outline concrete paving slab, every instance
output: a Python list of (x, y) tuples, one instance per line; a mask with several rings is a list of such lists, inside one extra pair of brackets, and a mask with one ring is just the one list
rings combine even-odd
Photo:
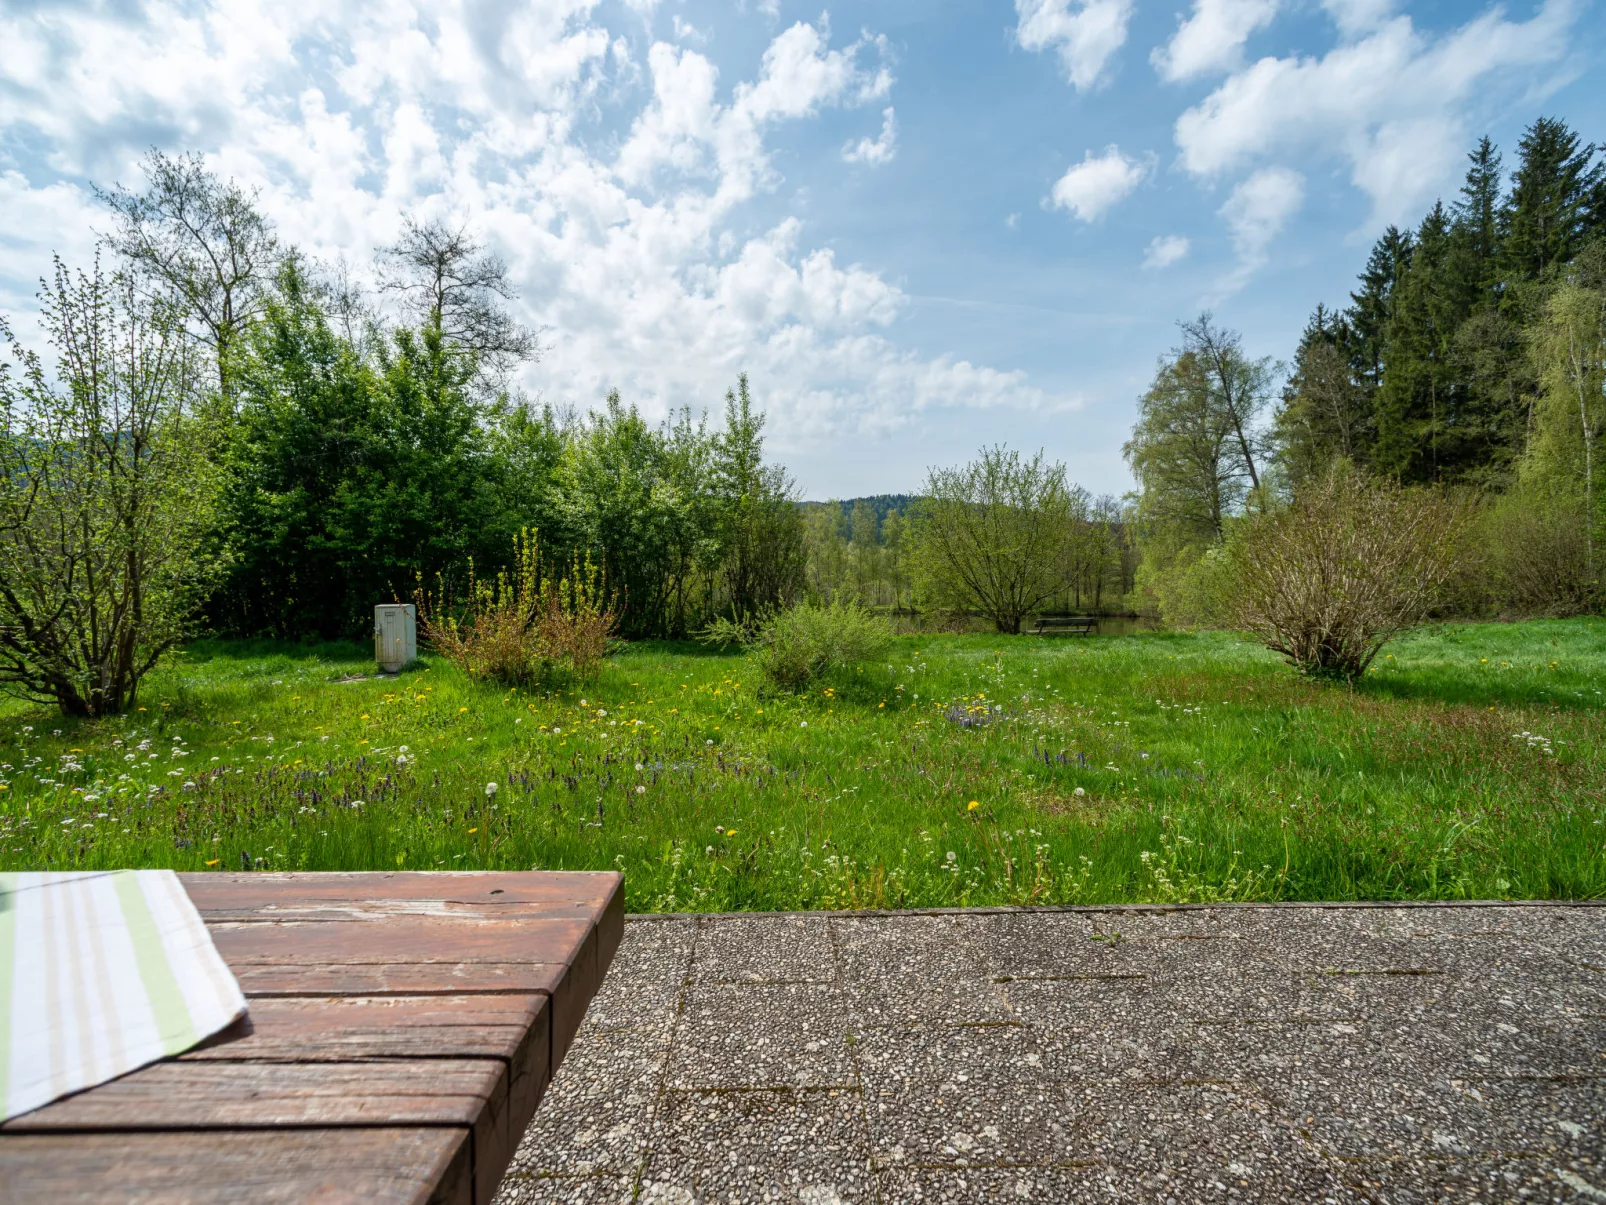
[(849, 1046), (851, 1029), (841, 988), (834, 983), (696, 983), (687, 988), (674, 1050), (665, 1082), (669, 1089), (810, 1088), (857, 1087)]
[(760, 1091), (673, 1093), (666, 1099), (662, 1125), (644, 1177), (650, 1192), (664, 1199), (742, 1205), (761, 1202), (794, 1201), (812, 1205), (851, 1205), (875, 1201), (864, 1116), (857, 1092), (766, 1090)]
[(517, 1155), (495, 1205), (746, 1202), (840, 1205), (849, 1202), (1334, 1202), (1602, 1202), (1606, 1193), (1606, 906), (1413, 905), (955, 911), (945, 913), (631, 918), (613, 968)]
[(745, 919), (724, 917), (703, 923), (693, 974), (696, 982), (837, 982), (838, 976), (828, 921), (823, 918), (794, 917)]

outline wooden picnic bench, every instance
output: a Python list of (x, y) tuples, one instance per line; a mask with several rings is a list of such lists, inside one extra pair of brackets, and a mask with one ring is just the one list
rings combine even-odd
[(200, 1047), (12, 1119), (0, 1127), (0, 1199), (6, 1202), (409, 1202), (475, 1205), (488, 1203), (623, 937), (623, 890), (618, 873), (447, 873), (187, 874), (180, 877), (248, 1000), (248, 1017)]
[(1036, 621), (1033, 631), (1034, 635), (1070, 634), (1087, 635), (1096, 629), (1098, 619), (1082, 617), (1060, 616), (1041, 616)]

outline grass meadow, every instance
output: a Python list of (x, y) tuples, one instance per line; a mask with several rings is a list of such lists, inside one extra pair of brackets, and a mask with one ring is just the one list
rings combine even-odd
[(120, 719), (74, 723), (45, 708), (0, 702), (0, 870), (167, 866), (185, 870), (622, 868), (631, 911), (841, 908), (1253, 899), (1586, 898), (1606, 892), (1606, 619), (1433, 626), (1394, 643), (1357, 688), (1304, 680), (1264, 650), (1219, 633), (1076, 638), (900, 637), (889, 662), (825, 680), (805, 695), (765, 695), (745, 657), (682, 644), (634, 643), (610, 658), (598, 680), (566, 690), (519, 692), (473, 681), (433, 658), (396, 678), (374, 677), (367, 646), (198, 641), (145, 681), (137, 710)]

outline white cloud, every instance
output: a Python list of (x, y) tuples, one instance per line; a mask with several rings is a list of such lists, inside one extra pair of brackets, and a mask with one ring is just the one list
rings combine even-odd
[(1253, 33), (1271, 22), (1277, 12), (1278, 0), (1194, 0), (1192, 13), (1180, 26), (1168, 45), (1151, 52), (1151, 61), (1160, 76), (1170, 82), (1180, 82), (1208, 73), (1237, 66), (1242, 58), (1242, 46)]
[(1393, 0), (1323, 0), (1323, 6), (1343, 33), (1350, 34), (1371, 30), (1379, 25), (1391, 15), (1394, 9)]
[(1238, 259), (1236, 269), (1219, 285), (1223, 293), (1237, 291), (1267, 260), (1270, 245), (1304, 201), (1304, 179), (1299, 173), (1284, 167), (1269, 167), (1256, 172), (1236, 187), (1218, 212), (1226, 220)]
[[(553, 402), (594, 405), (614, 386), (651, 414), (717, 402), (738, 371), (749, 370), (769, 413), (777, 451), (910, 423), (927, 407), (1047, 409), (1066, 403), (1033, 387), (1022, 374), (910, 351), (895, 338), (908, 298), (874, 268), (807, 244), (811, 231), (784, 211), (755, 232), (748, 200), (779, 187), (767, 140), (781, 123), (808, 121), (825, 109), (874, 104), (886, 120), (874, 154), (892, 154), (891, 74), (886, 41), (869, 35), (834, 46), (823, 27), (799, 22), (779, 32), (746, 76), (729, 82), (697, 49), (657, 42), (632, 56), (637, 16), (620, 32), (602, 26), (593, 0), (550, 0), (527, 8), (443, 7), (418, 0), (312, 6), (289, 0), (240, 0), (208, 9), (155, 0), (110, 6), (0, 11), (0, 146), (0, 208), (9, 219), (0, 233), (0, 305), (22, 309), (53, 245), (84, 259), (88, 221), (105, 222), (89, 197), (88, 181), (138, 183), (137, 160), (148, 146), (205, 152), (214, 168), (254, 187), (285, 238), (315, 255), (367, 264), (376, 246), (393, 240), (403, 212), (465, 218), (508, 260), (524, 322), (544, 328), (550, 351), (523, 382)], [(615, 139), (595, 136), (597, 97), (628, 98), (638, 81), (650, 92)], [(25, 171), (8, 171), (20, 146), (37, 158)]]
[(1100, 155), (1095, 157), (1092, 151), (1086, 152), (1082, 162), (1071, 167), (1053, 186), (1051, 200), (1054, 205), (1071, 211), (1083, 222), (1092, 222), (1128, 196), (1152, 170), (1153, 159), (1138, 160), (1128, 157), (1112, 144)]
[(1174, 130), (1184, 168), (1201, 176), (1215, 176), (1268, 156), (1298, 150), (1323, 155), (1335, 152), (1350, 161), (1352, 179), (1373, 201), (1373, 225), (1406, 219), (1454, 179), (1470, 135), (1466, 128), (1468, 102), (1507, 76), (1538, 84), (1534, 70), (1558, 61), (1566, 52), (1576, 11), (1572, 0), (1549, 0), (1526, 22), (1508, 22), (1497, 8), (1439, 37), (1417, 32), (1408, 16), (1394, 17), (1360, 40), (1344, 43), (1320, 57), (1264, 58), (1227, 79), (1215, 92), (1179, 117)]
[(1020, 45), (1031, 52), (1057, 48), (1067, 78), (1078, 90), (1085, 91), (1099, 83), (1109, 61), (1125, 42), (1132, 9), (1131, 0), (1015, 0), (1018, 19), (1016, 35)]
[(1142, 267), (1149, 270), (1157, 270), (1166, 268), (1178, 262), (1188, 254), (1191, 244), (1187, 237), (1176, 235), (1155, 236), (1148, 245)]
[(842, 154), (845, 161), (863, 163), (876, 167), (890, 161), (896, 154), (896, 124), (894, 107), (883, 109), (883, 124), (879, 136), (874, 139), (866, 137), (848, 143), (844, 148)]

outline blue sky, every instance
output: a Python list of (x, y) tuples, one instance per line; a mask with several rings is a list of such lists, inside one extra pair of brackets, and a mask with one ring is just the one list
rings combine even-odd
[(920, 0), (830, 4), (553, 0), (529, 3), (44, 3), (0, 0), (0, 302), (31, 338), (32, 290), (52, 251), (85, 263), (103, 221), (90, 182), (135, 181), (145, 147), (204, 152), (218, 170), (254, 187), (286, 238), (362, 276), (407, 212), (469, 221), (509, 261), (525, 321), (545, 329), (546, 355), (523, 379), (530, 396), (584, 409), (615, 387), (649, 413), (714, 406), (743, 369), (770, 417), (771, 447), (815, 498), (915, 489), (928, 465), (954, 462), (995, 441), (1049, 452), (1095, 493), (1130, 487), (1120, 452), (1140, 393), (1181, 320), (1208, 305), (1258, 353), (1285, 359), (1315, 302), (1342, 303), (1375, 233), (1457, 189), (1469, 145), (1486, 131), (1510, 154), (1525, 124), (1546, 113), (1606, 142), (1600, 11), (1585, 0), (1487, 5), (1375, 0)]

